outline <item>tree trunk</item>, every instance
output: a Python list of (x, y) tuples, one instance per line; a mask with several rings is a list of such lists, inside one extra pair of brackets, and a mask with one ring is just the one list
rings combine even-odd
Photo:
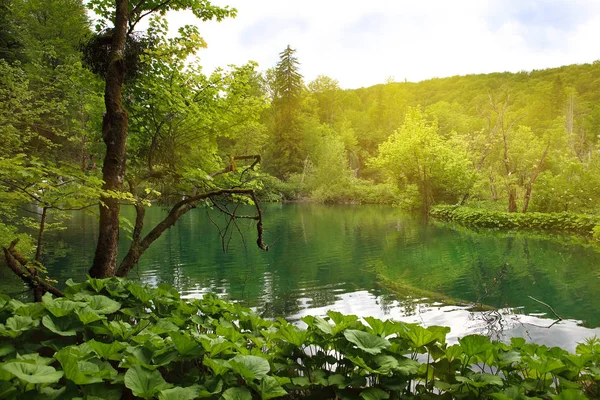
[(250, 196), (254, 203), (257, 213), (255, 216), (240, 216), (236, 217), (229, 214), (233, 218), (243, 218), (257, 220), (257, 231), (258, 235), (257, 242), (258, 247), (268, 252), (268, 247), (263, 241), (262, 234), (263, 236), (262, 214), (258, 202), (252, 189), (222, 189), (216, 191), (201, 194), (181, 200), (172, 207), (168, 215), (159, 223), (142, 239), (140, 235), (142, 230), (145, 211), (141, 205), (136, 206), (137, 214), (134, 229), (133, 240), (129, 250), (116, 272), (116, 276), (122, 277), (126, 277), (131, 269), (136, 265), (143, 254), (150, 246), (157, 239), (167, 230), (173, 226), (184, 214), (195, 208), (197, 203), (201, 200), (215, 196), (236, 194)]
[[(15, 238), (8, 248), (4, 247), (3, 249), (7, 266), (31, 288), (35, 292), (36, 288), (41, 287), (41, 293), (49, 292), (58, 297), (62, 297), (65, 295), (60, 291), (39, 278), (39, 276), (31, 273), (31, 268), (27, 266), (31, 263), (28, 260), (17, 252), (15, 248), (19, 240)], [(36, 297), (36, 301), (41, 301), (41, 296), (38, 300)]]
[[(192, 209), (196, 206), (197, 200), (188, 199), (181, 201), (174, 206), (166, 217), (158, 224), (141, 240), (139, 236), (133, 241), (127, 254), (121, 263), (116, 274), (118, 277), (126, 277), (131, 269), (137, 264), (142, 255), (154, 241), (158, 239), (164, 232), (175, 224), (180, 217)], [(136, 228), (140, 223), (140, 234), (143, 221), (143, 214), (140, 214), (138, 209), (136, 220)]]
[(514, 186), (509, 184), (508, 189), (508, 212), (517, 212), (516, 192), (516, 188)]
[[(47, 215), (48, 207), (43, 207), (40, 221), (40, 225), (38, 234), (38, 238), (35, 257), (35, 262), (41, 265), (41, 260), (43, 245), (43, 237)], [(37, 302), (41, 302), (45, 291), (43, 287), (39, 285), (33, 287), (34, 300)], [(33, 277), (38, 277), (38, 270), (32, 269), (30, 272)]]
[(81, 143), (81, 170), (84, 174), (85, 173), (87, 168), (87, 160), (86, 141), (86, 135), (83, 135)]
[(526, 186), (526, 191), (524, 197), (524, 201), (522, 210), (523, 214), (527, 212), (528, 206), (531, 198), (533, 185), (535, 183), (540, 172), (544, 161), (549, 151), (551, 142), (548, 142), (542, 155), (537, 165), (533, 175), (529, 181)]
[(529, 203), (531, 198), (532, 190), (532, 184), (528, 184), (526, 187), (526, 191), (525, 192), (523, 205), (522, 209), (522, 213), (526, 213), (528, 208)]
[[(103, 167), (104, 190), (119, 193), (122, 189), (125, 173), (126, 151), (126, 144), (128, 125), (128, 115), (122, 104), (122, 90), (125, 74), (125, 65), (124, 56), (129, 17), (128, 0), (116, 0), (116, 6), (115, 27), (113, 31), (109, 65), (105, 81), (105, 99), (106, 113), (104, 114), (102, 132), (106, 150)], [(115, 274), (117, 262), (117, 251), (119, 232), (119, 219), (120, 207), (119, 200), (111, 196), (102, 195), (100, 208), (99, 233), (93, 264), (89, 272), (90, 276), (97, 278), (111, 277)]]
[(43, 207), (41, 216), (40, 220), (40, 224), (38, 233), (38, 237), (35, 257), (35, 261), (39, 263), (41, 263), (41, 259), (43, 244), (43, 237), (47, 215), (47, 211), (48, 209), (47, 207)]

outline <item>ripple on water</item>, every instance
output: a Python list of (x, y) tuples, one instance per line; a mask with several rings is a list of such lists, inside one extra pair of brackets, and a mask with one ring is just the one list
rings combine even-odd
[[(600, 275), (596, 272), (600, 261), (600, 252), (585, 247), (521, 235), (500, 235), (490, 232), (484, 234), (455, 229), (448, 225), (426, 225), (420, 220), (402, 215), (394, 207), (295, 205), (265, 205), (265, 240), (272, 247), (268, 253), (255, 248), (255, 228), (250, 224), (242, 224), (246, 245), (234, 235), (225, 254), (216, 230), (201, 209), (192, 210), (152, 245), (129, 276), (155, 286), (163, 282), (174, 285), (186, 297), (198, 297), (210, 291), (255, 308), (264, 315), (297, 318), (306, 314), (324, 314), (330, 309), (348, 313), (451, 326), (453, 336), (487, 329), (481, 318), (466, 308), (443, 306), (445, 297), (515, 310), (519, 324), (509, 315), (504, 330), (506, 336), (514, 334), (529, 335), (536, 341), (572, 343), (566, 333), (573, 332), (574, 339), (598, 330), (586, 330), (577, 323), (593, 328), (600, 326)], [(60, 281), (84, 279), (94, 254), (96, 228), (94, 219), (77, 214), (69, 222), (69, 230), (49, 234), (48, 243), (63, 241), (70, 247), (66, 255), (44, 260), (52, 277)], [(549, 310), (527, 296), (550, 303), (562, 317), (570, 320), (545, 329), (530, 326), (548, 321), (540, 317)], [(420, 301), (393, 296), (381, 289), (375, 272), (381, 273)], [(150, 227), (164, 217), (165, 211), (153, 206), (147, 212), (145, 226)], [(4, 293), (13, 293), (20, 282), (1, 276), (0, 287)], [(120, 251), (123, 255), (127, 245), (127, 235), (122, 234)], [(133, 209), (123, 207), (123, 213), (130, 218), (134, 216)], [(424, 295), (438, 301), (423, 301)]]

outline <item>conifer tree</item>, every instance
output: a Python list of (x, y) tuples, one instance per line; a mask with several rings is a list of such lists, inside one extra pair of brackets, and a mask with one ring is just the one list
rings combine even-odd
[(303, 78), (299, 71), (299, 62), (295, 55), (296, 50), (288, 45), (284, 51), (280, 53), (280, 58), (275, 71), (273, 109), (273, 125), (272, 130), (273, 140), (271, 144), (270, 161), (272, 172), (282, 178), (290, 174), (301, 170), (303, 158), (301, 148), (299, 118), (304, 87)]

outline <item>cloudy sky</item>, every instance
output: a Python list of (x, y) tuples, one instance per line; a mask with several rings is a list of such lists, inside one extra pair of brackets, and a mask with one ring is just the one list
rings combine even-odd
[[(338, 79), (342, 88), (354, 88), (381, 83), (390, 77), (397, 81), (418, 81), (431, 78), (478, 73), (540, 69), (575, 63), (585, 63), (600, 59), (600, 0), (370, 0), (366, 1), (344, 0), (213, 0), (213, 4), (233, 6), (238, 10), (238, 17), (219, 23), (202, 23), (199, 28), (209, 47), (198, 55), (207, 70), (230, 64), (242, 64), (250, 60), (258, 62), (261, 70), (277, 64), (279, 53), (289, 44), (296, 49), (302, 72), (307, 82), (322, 74)], [(196, 21), (190, 14), (170, 14), (169, 19), (172, 28)]]

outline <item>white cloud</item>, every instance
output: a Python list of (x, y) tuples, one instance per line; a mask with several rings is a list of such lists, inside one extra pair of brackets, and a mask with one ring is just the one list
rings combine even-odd
[[(436, 77), (500, 71), (516, 71), (546, 68), (575, 63), (591, 62), (599, 58), (595, 41), (600, 35), (600, 2), (593, 0), (454, 0), (431, 0), (411, 1), (373, 0), (369, 1), (313, 0), (296, 1), (282, 0), (214, 0), (214, 4), (229, 5), (238, 9), (237, 18), (220, 22), (201, 23), (200, 30), (210, 47), (199, 54), (202, 63), (207, 70), (230, 64), (242, 64), (250, 60), (258, 61), (261, 70), (276, 65), (279, 53), (289, 44), (297, 50), (302, 72), (308, 82), (321, 73), (338, 79), (344, 88), (353, 88), (381, 83), (391, 75), (398, 81), (404, 80), (415, 81)], [(168, 15), (172, 27), (197, 21), (189, 14), (180, 13)]]

